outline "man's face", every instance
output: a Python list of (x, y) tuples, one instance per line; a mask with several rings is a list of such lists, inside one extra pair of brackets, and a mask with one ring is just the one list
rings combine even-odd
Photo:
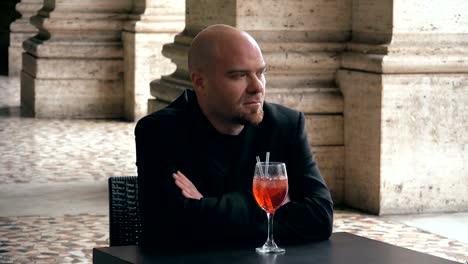
[(209, 70), (204, 73), (205, 97), (205, 105), (210, 113), (220, 122), (234, 124), (259, 124), (263, 118), (263, 106), (265, 91), (265, 63), (260, 50), (255, 44), (243, 45), (237, 45), (221, 47), (215, 59), (215, 63), (211, 65)]

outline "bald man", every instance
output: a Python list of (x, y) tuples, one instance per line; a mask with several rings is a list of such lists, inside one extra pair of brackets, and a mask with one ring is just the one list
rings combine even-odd
[(289, 186), (289, 191), (286, 203), (275, 212), (274, 233), (276, 242), (280, 245), (326, 239), (331, 235), (333, 218), (333, 203), (328, 189), (313, 158), (307, 138), (303, 113), (275, 104), (265, 102), (266, 64), (258, 44), (248, 33), (226, 25), (214, 25), (203, 30), (193, 39), (189, 52), (188, 64), (193, 88), (186, 90), (167, 107), (143, 118), (138, 122), (135, 131), (140, 207), (143, 223), (142, 245), (162, 252), (212, 249), (222, 247), (248, 247), (261, 246), (267, 237), (267, 219), (264, 211), (257, 205), (252, 193), (252, 184), (257, 156), (263, 157), (269, 152), (271, 161), (280, 161), (286, 163)]

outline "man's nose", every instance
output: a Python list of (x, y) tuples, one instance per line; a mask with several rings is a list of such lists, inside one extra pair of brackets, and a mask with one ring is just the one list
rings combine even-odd
[(265, 87), (265, 80), (263, 77), (259, 77), (255, 75), (254, 75), (249, 78), (249, 79), (248, 92), (253, 93), (262, 93)]

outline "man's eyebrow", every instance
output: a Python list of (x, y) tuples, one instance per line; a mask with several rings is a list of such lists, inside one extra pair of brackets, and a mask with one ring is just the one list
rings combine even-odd
[[(247, 69), (237, 68), (239, 69), (234, 68), (234, 69), (229, 70), (226, 72), (227, 74), (238, 73), (247, 73), (251, 71)], [(267, 68), (267, 66), (265, 65), (261, 67), (260, 66), (257, 70), (256, 68), (256, 72), (259, 71), (265, 71)]]
[(237, 73), (245, 73), (249, 72), (249, 70), (243, 69), (232, 69), (230, 71), (229, 69), (226, 73), (228, 74)]

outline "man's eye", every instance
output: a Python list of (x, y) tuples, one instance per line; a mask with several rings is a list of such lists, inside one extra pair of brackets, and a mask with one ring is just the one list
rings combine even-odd
[(257, 73), (258, 78), (259, 77), (263, 75), (265, 75), (267, 70), (265, 69), (261, 69), (263, 70), (259, 70)]
[(237, 73), (229, 75), (232, 77), (230, 78), (237, 79), (242, 78), (246, 76), (246, 73)]

